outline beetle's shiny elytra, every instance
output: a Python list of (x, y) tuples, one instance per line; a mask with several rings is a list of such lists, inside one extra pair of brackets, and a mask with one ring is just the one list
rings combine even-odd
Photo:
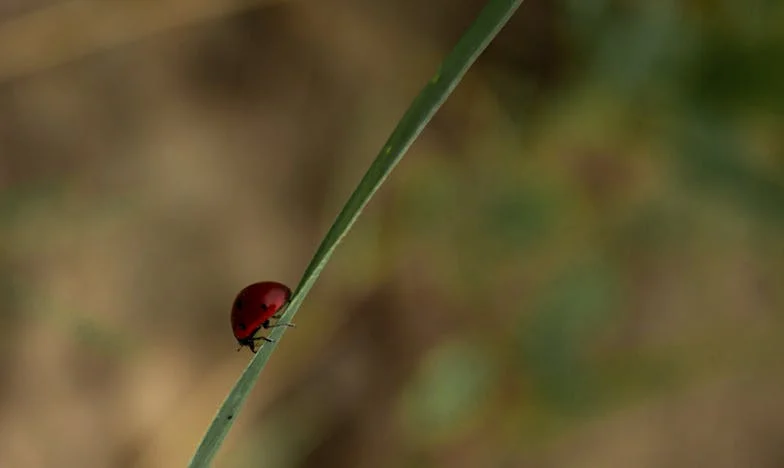
[(256, 333), (262, 328), (267, 329), (278, 326), (294, 326), (290, 324), (278, 323), (272, 325), (270, 320), (279, 318), (278, 312), (291, 299), (291, 290), (286, 286), (278, 282), (266, 281), (252, 284), (244, 288), (236, 297), (232, 307), (231, 316), (231, 324), (234, 335), (240, 345), (238, 350), (246, 346), (255, 354), (257, 350), (256, 342), (260, 340), (271, 341), (268, 337), (255, 337)]

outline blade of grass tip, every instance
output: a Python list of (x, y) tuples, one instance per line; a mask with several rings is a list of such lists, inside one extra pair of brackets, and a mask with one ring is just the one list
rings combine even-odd
[[(414, 100), (346, 203), (315, 253), (280, 320), (291, 321), (337, 246), (349, 230), (365, 206), (392, 170), (481, 53), (507, 22), (523, 0), (490, 0), (444, 61), (436, 74)], [(248, 365), (219, 409), (189, 464), (192, 468), (209, 466), (231, 427), (236, 416), (278, 343), (288, 327), (277, 327), (269, 335), (275, 342), (264, 344)]]

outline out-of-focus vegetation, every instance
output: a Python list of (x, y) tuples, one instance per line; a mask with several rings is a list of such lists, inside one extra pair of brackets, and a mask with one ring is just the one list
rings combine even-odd
[[(784, 5), (773, 1), (693, 1), (527, 0), (369, 206), (298, 314), (298, 325), (280, 345), (218, 458), (215, 466), (683, 467), (773, 467), (782, 464), (784, 254)], [(164, 1), (149, 3), (141, 14), (137, 2), (33, 2), (0, 8), (0, 324), (0, 467), (73, 466), (182, 467), (249, 356), (236, 353), (228, 322), (229, 303), (240, 287), (262, 278), (294, 283), (331, 221), (407, 104), (482, 5), (482, 1), (231, 3)]]

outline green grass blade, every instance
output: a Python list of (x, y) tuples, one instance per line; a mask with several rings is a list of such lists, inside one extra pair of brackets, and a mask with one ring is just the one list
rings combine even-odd
[[(523, 0), (490, 0), (444, 61), (437, 73), (418, 95), (402, 118), (339, 214), (310, 262), (280, 321), (291, 321), (339, 243), (349, 230), (365, 206), (388, 175), (403, 156), (473, 63), (521, 4)], [(208, 467), (225, 438), (243, 404), (287, 327), (276, 327), (269, 335), (276, 343), (265, 343), (251, 361), (221, 406), (192, 458), (189, 467)]]

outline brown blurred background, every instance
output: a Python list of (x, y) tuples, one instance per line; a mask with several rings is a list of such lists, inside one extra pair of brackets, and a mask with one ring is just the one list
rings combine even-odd
[[(784, 467), (784, 118), (784, 4), (771, 0), (527, 0), (378, 193), (321, 277), (259, 381), (215, 462), (215, 467)], [(234, 295), (247, 283), (270, 278), (294, 286), (323, 235), (405, 108), (482, 6), (482, 0), (437, 1), (4, 0), (0, 10), (0, 467), (183, 467), (250, 355), (236, 352), (227, 314)]]

